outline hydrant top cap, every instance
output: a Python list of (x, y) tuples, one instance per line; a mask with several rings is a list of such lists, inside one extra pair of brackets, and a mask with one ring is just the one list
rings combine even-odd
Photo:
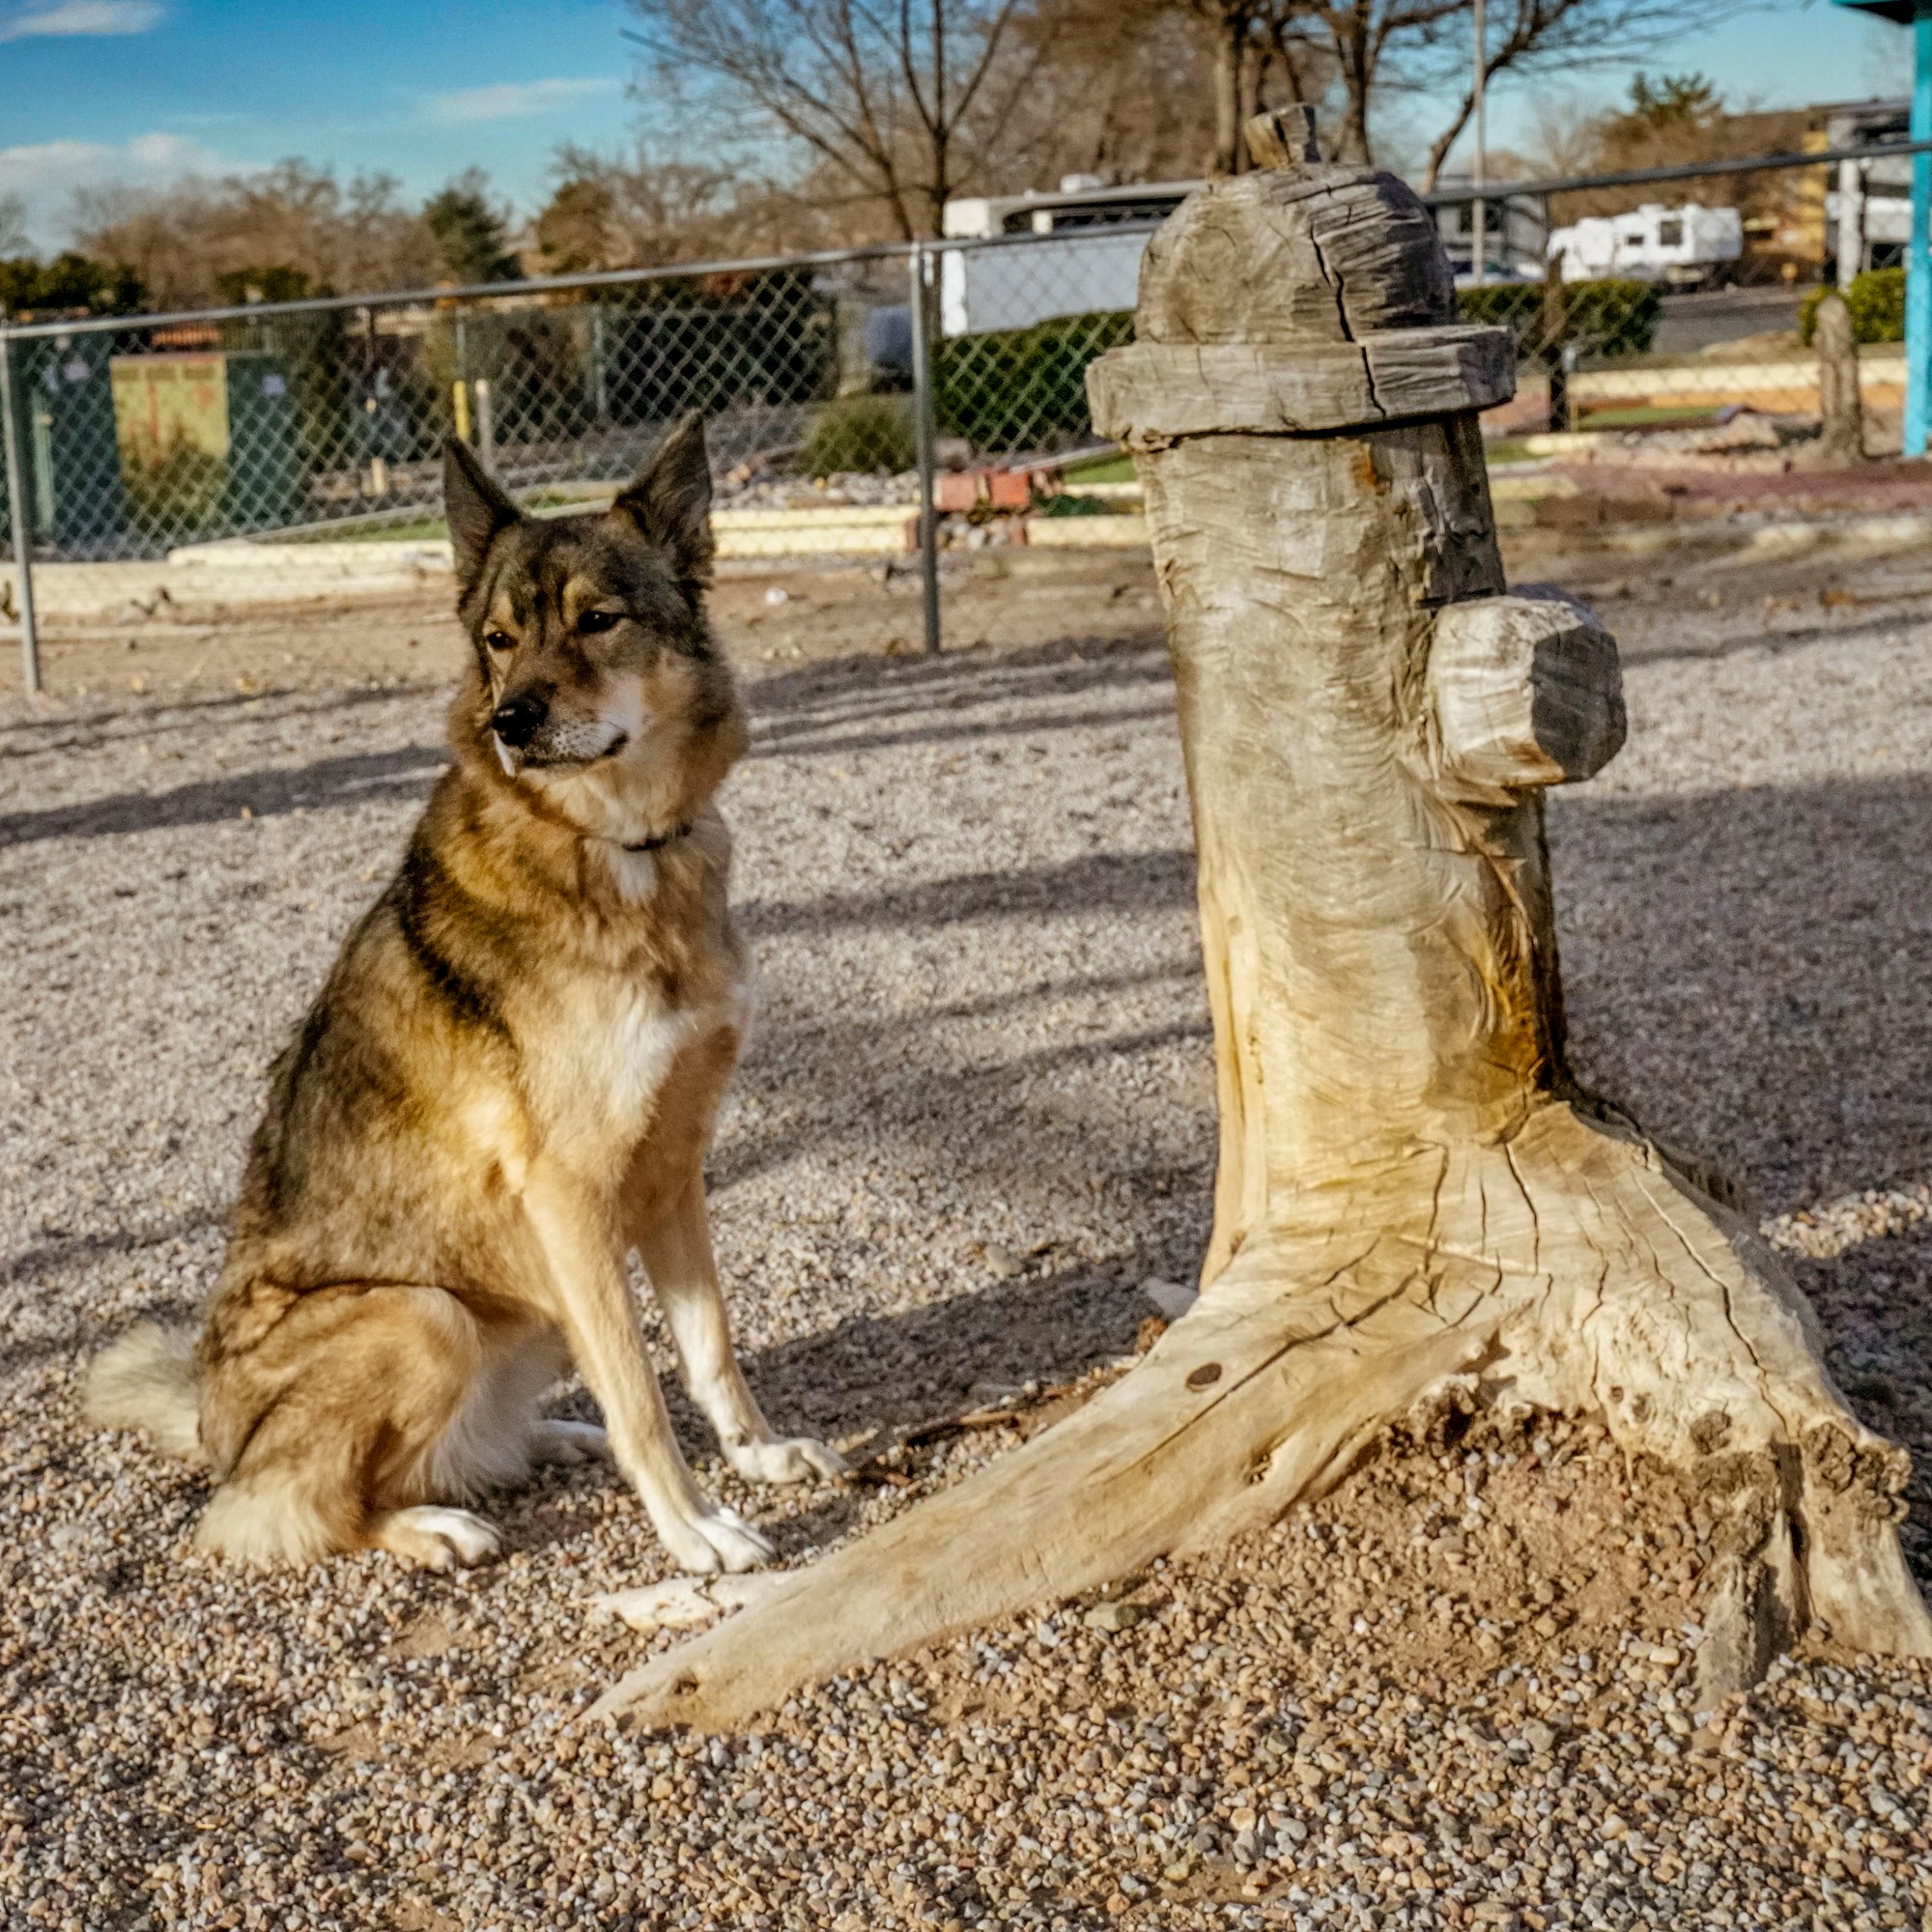
[(1358, 341), (1379, 331), (1451, 324), (1457, 320), (1453, 278), (1430, 212), (1407, 185), (1388, 173), (1352, 165), (1317, 163), (1275, 167), (1208, 184), (1188, 197), (1152, 239), (1143, 261), (1137, 315), (1137, 338), (1151, 343), (1264, 343)]

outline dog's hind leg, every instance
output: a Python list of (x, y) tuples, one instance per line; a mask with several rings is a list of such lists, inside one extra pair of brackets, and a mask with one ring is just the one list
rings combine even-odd
[(214, 1412), (216, 1439), (240, 1436), (238, 1447), (196, 1532), (197, 1547), (255, 1564), (304, 1563), (331, 1552), (380, 1547), (439, 1569), (480, 1560), (498, 1547), (494, 1529), (465, 1511), (418, 1506), (438, 1445), (470, 1394), (483, 1352), (478, 1324), (455, 1297), (439, 1289), (347, 1285), (308, 1293), (255, 1349), (211, 1369), (207, 1404)]
[(609, 1456), (605, 1429), (576, 1420), (545, 1418), (537, 1412), (546, 1394), (571, 1365), (567, 1346), (553, 1325), (545, 1323), (486, 1327), (483, 1360), (465, 1403), (422, 1466), (420, 1492), (425, 1500), (467, 1501), (488, 1491), (515, 1486), (536, 1465), (576, 1464)]
[(748, 1481), (779, 1484), (843, 1476), (846, 1464), (828, 1445), (809, 1437), (781, 1438), (764, 1416), (745, 1379), (735, 1354), (712, 1249), (701, 1176), (695, 1175), (650, 1224), (635, 1231), (638, 1250), (670, 1328), (687, 1388), (713, 1427), (732, 1469)]
[(477, 1564), (498, 1553), (502, 1541), (494, 1526), (466, 1509), (418, 1504), (372, 1516), (365, 1524), (363, 1540), (370, 1546), (384, 1549), (439, 1572)]

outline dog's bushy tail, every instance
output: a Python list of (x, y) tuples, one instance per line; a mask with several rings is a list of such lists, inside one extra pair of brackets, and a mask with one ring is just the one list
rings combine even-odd
[(201, 1376), (193, 1328), (142, 1323), (109, 1347), (94, 1362), (88, 1376), (83, 1406), (90, 1420), (98, 1426), (137, 1432), (164, 1454), (196, 1464), (204, 1460), (198, 1430)]

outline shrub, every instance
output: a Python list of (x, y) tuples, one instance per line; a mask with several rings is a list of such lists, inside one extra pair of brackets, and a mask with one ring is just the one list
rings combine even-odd
[[(1864, 271), (1855, 277), (1845, 296), (1855, 341), (1864, 343), (1902, 341), (1904, 335), (1905, 271), (1901, 267)], [(1823, 286), (1808, 293), (1800, 309), (1800, 337), (1807, 347), (1814, 341), (1817, 308), (1829, 290)]]
[(1460, 319), (1466, 323), (1510, 327), (1520, 337), (1534, 332), (1541, 317), (1545, 290), (1541, 282), (1496, 282), (1458, 289), (1457, 300)]
[(1124, 310), (1049, 319), (1027, 327), (946, 339), (937, 345), (934, 361), (936, 417), (942, 434), (964, 437), (980, 451), (1045, 448), (1086, 433), (1091, 423), (1084, 376), (1089, 363), (1106, 350), (1133, 340), (1133, 316)]
[[(1565, 288), (1568, 327), (1566, 340), (1584, 355), (1606, 356), (1646, 354), (1652, 349), (1663, 296), (1656, 284), (1618, 278), (1569, 283)], [(1496, 283), (1458, 290), (1458, 307), (1464, 322), (1505, 325), (1517, 333), (1523, 357), (1545, 359), (1555, 346), (1543, 336), (1544, 286), (1540, 283)]]
[(798, 459), (798, 469), (815, 477), (845, 471), (886, 469), (897, 472), (912, 469), (917, 461), (916, 434), (909, 395), (852, 395), (823, 405), (812, 413)]
[(122, 471), (129, 516), (137, 532), (156, 550), (198, 539), (220, 529), (229, 475), (227, 462), (178, 437), (160, 455), (141, 461), (123, 449)]

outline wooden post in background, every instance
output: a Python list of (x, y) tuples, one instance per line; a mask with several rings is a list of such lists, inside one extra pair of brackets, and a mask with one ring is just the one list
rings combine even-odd
[(1570, 314), (1563, 258), (1559, 256), (1547, 262), (1540, 323), (1539, 355), (1546, 369), (1548, 386), (1547, 428), (1553, 433), (1571, 429), (1568, 392)]
[(1844, 468), (1862, 462), (1864, 451), (1859, 355), (1849, 307), (1836, 290), (1828, 292), (1819, 302), (1814, 319), (1814, 345), (1818, 355), (1821, 414), (1819, 460), (1828, 467)]

